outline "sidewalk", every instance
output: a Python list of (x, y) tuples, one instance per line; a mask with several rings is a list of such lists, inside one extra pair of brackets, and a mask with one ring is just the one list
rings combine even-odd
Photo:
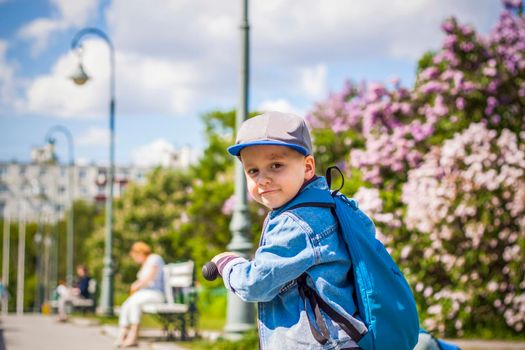
[(525, 341), (512, 341), (482, 340), (458, 340), (454, 339), (449, 341), (458, 346), (463, 350), (525, 350)]
[[(54, 317), (37, 314), (27, 314), (20, 316), (11, 314), (7, 316), (0, 316), (0, 350), (90, 350), (94, 349), (101, 350), (115, 350), (113, 343), (117, 330), (117, 326), (100, 326), (78, 321), (63, 323), (57, 322)], [(141, 338), (137, 347), (132, 348), (139, 350), (183, 350), (171, 342), (156, 342), (148, 339), (158, 339), (154, 337), (147, 339)], [(146, 335), (149, 330), (145, 330)]]
[[(20, 316), (11, 314), (7, 316), (0, 316), (0, 350), (115, 350), (113, 343), (117, 333), (117, 327), (112, 325), (96, 325), (84, 319), (74, 319), (68, 323), (62, 323), (56, 322), (54, 317), (37, 314), (27, 314)], [(525, 350), (525, 341), (489, 341), (467, 340), (449, 340), (464, 350)], [(143, 329), (138, 347), (131, 348), (138, 350), (185, 350), (171, 342), (163, 341), (155, 341), (161, 337), (161, 330)], [(204, 337), (208, 338), (215, 338), (219, 335), (210, 333)]]

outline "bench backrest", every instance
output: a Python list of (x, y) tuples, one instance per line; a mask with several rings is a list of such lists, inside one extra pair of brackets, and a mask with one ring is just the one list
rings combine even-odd
[(90, 278), (88, 284), (88, 292), (89, 292), (91, 297), (94, 298), (97, 290), (97, 282), (94, 278)]
[(178, 263), (171, 263), (164, 266), (164, 274), (165, 296), (167, 304), (181, 303), (185, 303), (185, 294), (192, 291), (194, 286), (194, 262), (190, 260), (189, 261)]

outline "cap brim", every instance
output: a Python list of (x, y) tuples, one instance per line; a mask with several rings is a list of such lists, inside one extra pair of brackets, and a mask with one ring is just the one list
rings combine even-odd
[(266, 140), (259, 141), (254, 141), (235, 145), (228, 147), (228, 151), (231, 155), (235, 156), (239, 156), (242, 149), (252, 146), (271, 145), (280, 146), (284, 146), (289, 147), (297, 151), (305, 156), (309, 155), (311, 153), (307, 149), (298, 145), (278, 141)]

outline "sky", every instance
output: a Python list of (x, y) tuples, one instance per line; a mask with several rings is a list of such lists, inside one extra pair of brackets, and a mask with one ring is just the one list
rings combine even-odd
[[(238, 105), (241, 40), (240, 25), (243, 0), (154, 0), (0, 0), (0, 161), (30, 162), (31, 148), (44, 145), (47, 131), (57, 125), (67, 128), (74, 137), (74, 155), (77, 163), (107, 164), (109, 157), (109, 106), (110, 58), (108, 45), (97, 36), (83, 36), (81, 55), (84, 68), (90, 79), (84, 86), (77, 86), (69, 79), (78, 65), (79, 53), (71, 48), (72, 38), (83, 28), (94, 27), (104, 31), (112, 41), (115, 51), (116, 118), (115, 134), (116, 164), (154, 165), (163, 159), (163, 152), (188, 146), (198, 151), (206, 147), (201, 116), (207, 112), (234, 109)], [(485, 35), (495, 25), (502, 7), (498, 0), (287, 0), (249, 1), (250, 56), (249, 110), (277, 110), (304, 115), (331, 92), (340, 90), (346, 80), (387, 83), (398, 78), (408, 88), (413, 84), (418, 60), (426, 51), (438, 49), (444, 37), (439, 24), (451, 15)], [(65, 162), (69, 158), (65, 135), (55, 135), (58, 158)]]

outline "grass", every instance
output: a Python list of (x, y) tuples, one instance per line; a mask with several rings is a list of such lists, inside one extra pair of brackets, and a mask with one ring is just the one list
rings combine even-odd
[[(224, 329), (226, 321), (226, 308), (227, 296), (225, 288), (216, 288), (214, 289), (203, 289), (199, 292), (197, 309), (199, 310), (198, 319), (198, 330), (210, 330), (215, 331)], [(118, 324), (118, 316), (106, 316), (91, 314), (74, 313), (72, 316), (95, 320), (100, 324), (105, 324), (114, 325)], [(143, 314), (141, 321), (141, 327), (148, 328), (161, 329), (162, 325), (155, 316), (147, 314)], [(127, 296), (125, 295), (116, 295), (116, 305), (121, 305)]]
[(225, 327), (226, 319), (222, 317), (217, 318), (211, 317), (206, 316), (201, 314), (199, 317), (198, 326), (199, 330), (215, 330), (213, 331), (221, 330)]

